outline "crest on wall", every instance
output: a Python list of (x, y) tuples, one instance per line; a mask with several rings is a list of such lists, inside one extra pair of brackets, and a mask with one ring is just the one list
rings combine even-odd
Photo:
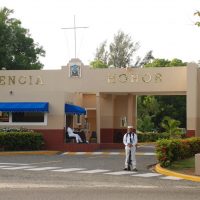
[(75, 64), (71, 64), (70, 67), (69, 73), (70, 72), (69, 76), (72, 77), (80, 77), (81, 75), (81, 69), (80, 65)]

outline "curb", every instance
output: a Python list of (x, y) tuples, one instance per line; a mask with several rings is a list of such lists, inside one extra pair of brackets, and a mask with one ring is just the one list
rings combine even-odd
[[(0, 156), (5, 156), (22, 155), (123, 155), (124, 157), (125, 153), (126, 152), (69, 152), (53, 151), (11, 151), (9, 152), (0, 152)], [(153, 156), (156, 154), (152, 152), (136, 152), (136, 155), (141, 156)]]
[(175, 172), (161, 167), (160, 164), (157, 164), (155, 167), (156, 172), (157, 172), (164, 175), (168, 176), (172, 176), (180, 178), (187, 180), (193, 181), (196, 182), (200, 182), (200, 177), (196, 176), (188, 175)]
[(61, 153), (58, 151), (12, 151), (14, 152), (10, 151), (12, 152), (0, 152), (0, 156), (5, 156), (20, 155), (55, 155)]
[[(64, 152), (59, 155), (120, 155), (124, 156), (125, 154), (125, 152), (100, 152), (96, 151), (98, 152)], [(153, 156), (156, 154), (152, 152), (136, 152), (136, 155), (141, 156)]]

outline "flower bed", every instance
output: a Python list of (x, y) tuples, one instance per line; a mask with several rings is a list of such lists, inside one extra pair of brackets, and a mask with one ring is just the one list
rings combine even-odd
[(156, 149), (157, 157), (159, 162), (162, 167), (166, 167), (170, 166), (173, 161), (175, 161), (191, 157), (195, 155), (196, 153), (200, 153), (200, 138), (198, 138), (194, 137), (196, 138), (182, 139), (166, 139), (158, 140), (157, 142)]

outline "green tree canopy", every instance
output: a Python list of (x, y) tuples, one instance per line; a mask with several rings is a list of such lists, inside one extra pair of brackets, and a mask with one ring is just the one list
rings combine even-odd
[(176, 136), (179, 132), (179, 128), (178, 130), (180, 123), (180, 121), (173, 119), (167, 116), (165, 116), (162, 121), (161, 124), (161, 125), (165, 130), (165, 131), (169, 133), (171, 138), (176, 137)]
[(106, 68), (109, 66), (106, 64), (101, 60), (96, 60), (94, 61), (93, 61), (89, 64), (94, 68)]
[(13, 12), (13, 10), (8, 10), (10, 9), (3, 7), (5, 8), (0, 9), (0, 69), (5, 68), (8, 70), (14, 69), (15, 70), (24, 69), (28, 70), (29, 69), (40, 69), (44, 66), (43, 65), (39, 60), (39, 56), (45, 56), (45, 52), (42, 47), (41, 48), (38, 44), (34, 43), (34, 40), (30, 37), (29, 30), (26, 29), (21, 26), (21, 21), (17, 19), (9, 17)]
[(96, 50), (96, 52), (94, 60), (90, 63), (92, 67), (96, 68), (97, 67), (102, 68), (102, 62), (104, 65), (104, 67), (112, 66), (115, 67), (124, 67), (122, 68), (129, 67), (140, 67), (145, 64), (149, 62), (153, 57), (152, 55), (152, 51), (150, 51), (146, 54), (144, 58), (139, 57), (138, 56), (134, 62), (133, 60), (133, 56), (139, 48), (140, 47), (139, 42), (133, 42), (132, 37), (120, 30), (117, 34), (114, 35), (113, 42), (111, 42), (109, 46), (109, 50), (107, 50), (107, 40), (100, 44), (100, 45)]
[(175, 58), (173, 59), (171, 61), (166, 59), (153, 59), (153, 61), (148, 63), (143, 66), (145, 67), (166, 67), (181, 66), (185, 66), (188, 64), (179, 59)]
[(186, 97), (185, 95), (181, 95), (173, 96), (164, 95), (162, 96), (138, 96), (137, 99), (137, 108), (138, 114), (137, 112), (138, 118), (138, 129), (141, 131), (147, 131), (147, 126), (148, 127), (150, 128), (149, 124), (153, 125), (152, 124), (154, 125), (153, 129), (155, 129), (161, 132), (163, 131), (163, 126), (161, 126), (161, 123), (163, 119), (167, 116), (180, 122), (180, 127), (185, 128), (186, 126)]

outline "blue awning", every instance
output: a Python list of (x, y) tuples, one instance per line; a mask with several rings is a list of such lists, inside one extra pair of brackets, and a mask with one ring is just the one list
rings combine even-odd
[(82, 114), (86, 115), (86, 111), (85, 108), (78, 106), (70, 104), (65, 104), (65, 113), (74, 114), (80, 114), (78, 115)]
[(9, 112), (48, 112), (48, 102), (0, 102), (0, 111)]

